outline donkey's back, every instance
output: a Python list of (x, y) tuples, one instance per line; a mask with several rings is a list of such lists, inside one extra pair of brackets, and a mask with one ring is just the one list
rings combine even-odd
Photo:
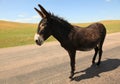
[(103, 43), (106, 33), (106, 30), (104, 25), (100, 23), (95, 23), (90, 25), (87, 27), (83, 28), (76, 26), (75, 25), (76, 31), (76, 32), (73, 36), (73, 40), (72, 38), (75, 47), (76, 47), (77, 50), (86, 51), (90, 50), (98, 46), (99, 43), (100, 45), (101, 41)]

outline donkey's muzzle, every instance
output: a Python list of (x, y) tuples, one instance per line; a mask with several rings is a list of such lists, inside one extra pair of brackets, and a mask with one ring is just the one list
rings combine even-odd
[(44, 40), (39, 34), (35, 34), (34, 39), (36, 43), (36, 44), (41, 46), (43, 44)]
[(41, 46), (42, 44), (42, 42), (38, 40), (34, 41), (36, 42), (36, 44)]

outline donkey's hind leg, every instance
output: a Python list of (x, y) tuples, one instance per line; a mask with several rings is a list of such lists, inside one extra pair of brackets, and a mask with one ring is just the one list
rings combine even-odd
[(102, 46), (99, 50), (99, 58), (97, 64), (99, 66), (101, 62), (102, 52), (103, 54)]
[(95, 53), (92, 60), (92, 64), (96, 63), (95, 62), (96, 57), (98, 52), (98, 47), (96, 45), (95, 49), (94, 47)]
[(99, 57), (97, 65), (99, 66), (100, 64), (103, 51), (102, 48), (104, 41), (105, 36), (101, 42), (100, 42), (98, 47), (99, 53)]

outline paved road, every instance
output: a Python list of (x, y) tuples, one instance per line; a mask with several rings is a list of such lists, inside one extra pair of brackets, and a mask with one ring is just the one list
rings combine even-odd
[(0, 49), (0, 84), (120, 84), (120, 33), (117, 33), (113, 34), (107, 35), (103, 49), (104, 50), (102, 59), (102, 63), (100, 67), (95, 66), (91, 66), (91, 62), (94, 52), (94, 50), (87, 52), (77, 52), (76, 61), (77, 59), (76, 66), (76, 73), (73, 81), (70, 81), (68, 77), (69, 75), (70, 70), (69, 61), (69, 57), (66, 51), (62, 48), (58, 42), (53, 42), (45, 43), (40, 47), (36, 45), (30, 45), (17, 47)]

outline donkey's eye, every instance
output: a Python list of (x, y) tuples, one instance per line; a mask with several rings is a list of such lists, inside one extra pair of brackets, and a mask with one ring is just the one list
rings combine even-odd
[(42, 24), (42, 26), (45, 26), (45, 24)]
[(43, 27), (44, 25), (45, 24), (41, 24), (40, 27)]
[(41, 27), (45, 27), (47, 25), (45, 24), (41, 24)]
[(40, 32), (41, 34), (44, 33), (44, 30), (41, 30)]

